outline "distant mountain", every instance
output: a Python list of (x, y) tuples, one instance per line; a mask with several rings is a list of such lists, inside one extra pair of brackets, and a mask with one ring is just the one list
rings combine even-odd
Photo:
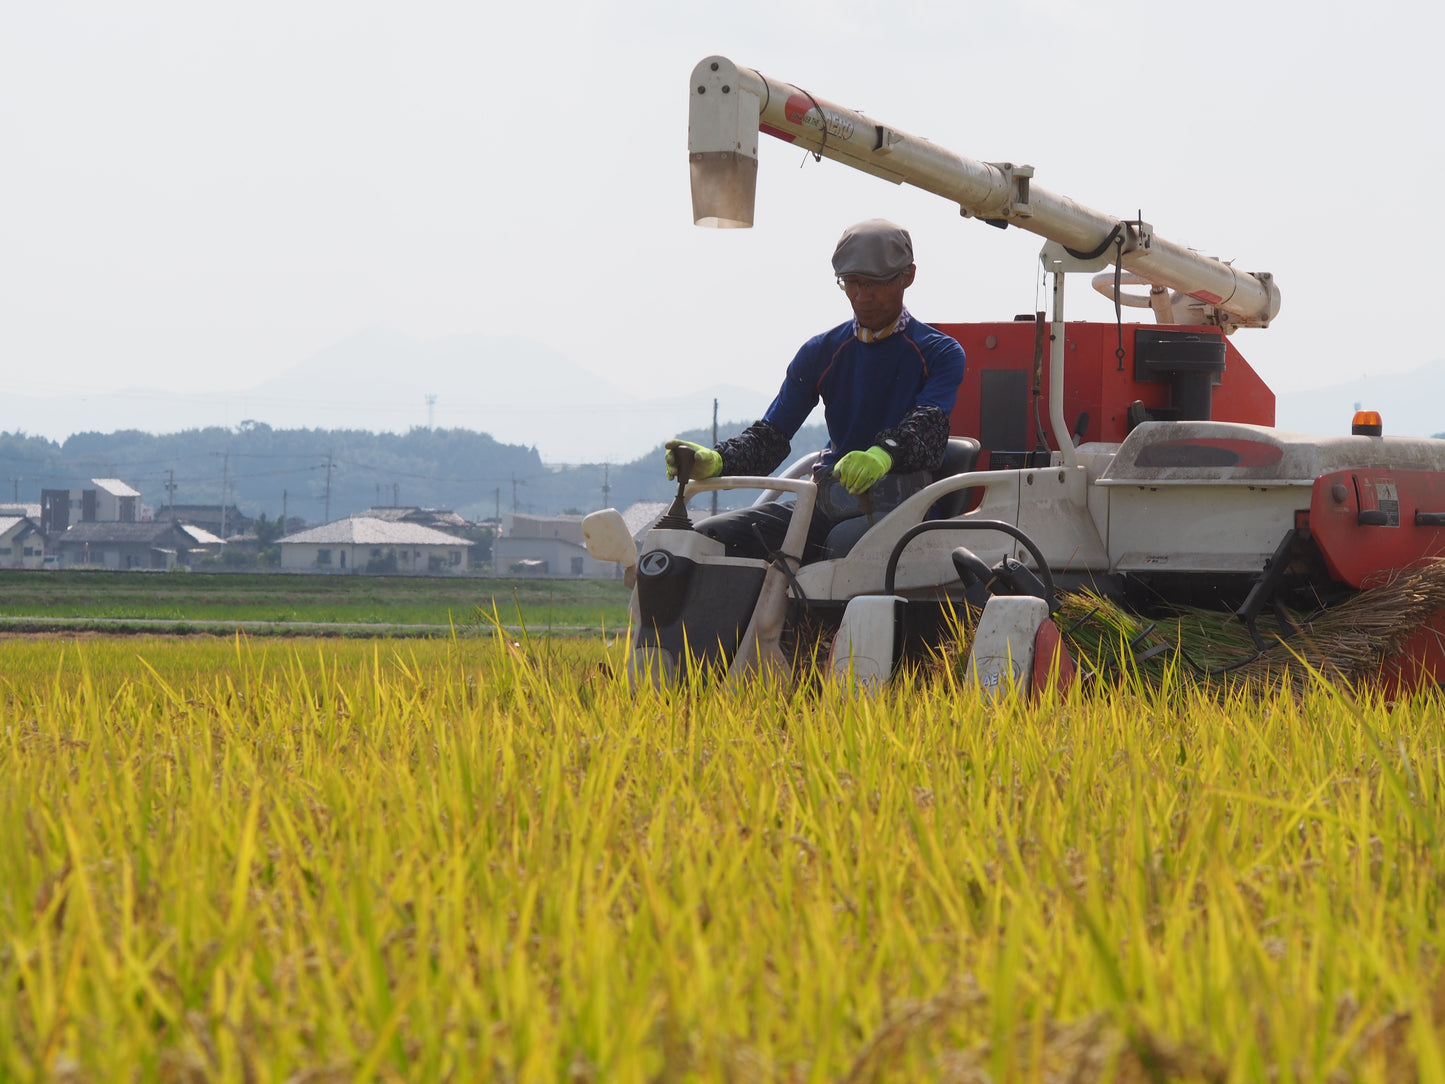
[(155, 388), (135, 388), (109, 393), (79, 393), (50, 397), (0, 396), (0, 431), (25, 432), (60, 441), (77, 432), (128, 430), (158, 433), (259, 422), (277, 429), (340, 429), (403, 433), (419, 425), (488, 433), (501, 443), (533, 447), (546, 462), (621, 462), (634, 458), (678, 430), (710, 422), (715, 397), (725, 417), (756, 418), (767, 406), (770, 395), (725, 384), (678, 396), (658, 395), (662, 382), (640, 387), (610, 382), (541, 343), (517, 336), (460, 336), (425, 343), (384, 329), (372, 329), (345, 339), (276, 377), (242, 390), (186, 395)]
[[(669, 500), (676, 487), (665, 479), (662, 440), (630, 463), (595, 462), (566, 468), (543, 463), (535, 448), (505, 444), (471, 430), (416, 427), (404, 434), (341, 429), (275, 429), (265, 423), (249, 422), (237, 427), (212, 427), (159, 435), (134, 430), (77, 433), (60, 443), (37, 437), (0, 432), (0, 476), (11, 483), (5, 497), (36, 504), (44, 489), (86, 489), (96, 477), (118, 477), (141, 492), (141, 505), (162, 516), (167, 505), (236, 505), (246, 514), (297, 517), (311, 524), (355, 514), (373, 506), (395, 505), (449, 508), (474, 521), (514, 509), (533, 513), (586, 512), (607, 505), (623, 508), (638, 500)], [(820, 446), (826, 438), (821, 426), (801, 429), (794, 441), (794, 458)], [(754, 490), (720, 494), (720, 509), (754, 500)], [(674, 434), (700, 442), (711, 442), (710, 426)], [(720, 424), (720, 437), (733, 436), (746, 422)]]
[(1408, 373), (1375, 375), (1328, 387), (1280, 393), (1276, 397), (1276, 424), (1280, 428), (1315, 434), (1347, 434), (1355, 409), (1375, 410), (1381, 414), (1385, 434), (1401, 436), (1432, 436), (1445, 433), (1445, 358), (1428, 364)]
[[(332, 515), (384, 501), (389, 491), (407, 503), (441, 504), (478, 516), (511, 507), (540, 511), (597, 507), (606, 491), (609, 504), (665, 498), (670, 490), (660, 475), (661, 443), (674, 434), (709, 440), (713, 398), (718, 399), (724, 437), (763, 414), (770, 395), (725, 384), (678, 396), (659, 395), (665, 380), (645, 386), (607, 380), (551, 348), (520, 336), (463, 336), (426, 342), (375, 328), (348, 338), (275, 377), (243, 391), (188, 395), (156, 389), (32, 398), (0, 394), (0, 433), (17, 434), (18, 441), (0, 449), (1, 476), (36, 500), (40, 485), (77, 485), (91, 477), (121, 477), (142, 489), (147, 504), (161, 504), (167, 483), (176, 485), (176, 500), (218, 500), (223, 480), (248, 511), (278, 510), (283, 489), (302, 501), (306, 519), (319, 518), (328, 456), (333, 456)], [(1381, 412), (1386, 434), (1426, 436), (1445, 432), (1445, 359), (1408, 373), (1374, 376), (1336, 386), (1277, 394), (1277, 425), (1313, 434), (1347, 433), (1356, 405)], [(184, 440), (147, 441), (147, 434), (186, 435)], [(799, 434), (798, 453), (822, 439)], [(28, 444), (19, 433), (48, 439)], [(430, 420), (437, 439), (424, 439)]]

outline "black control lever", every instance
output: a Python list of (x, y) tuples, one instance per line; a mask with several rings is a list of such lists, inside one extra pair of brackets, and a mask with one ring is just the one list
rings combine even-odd
[(693, 525), (687, 511), (685, 496), (686, 487), (690, 479), (694, 464), (695, 451), (692, 447), (680, 444), (671, 449), (678, 486), (677, 494), (668, 510), (653, 526), (657, 529), (684, 530), (694, 530)]

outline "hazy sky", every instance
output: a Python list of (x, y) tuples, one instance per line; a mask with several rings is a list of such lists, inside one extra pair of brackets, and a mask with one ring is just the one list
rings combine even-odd
[[(530, 336), (613, 381), (671, 392), (727, 382), (771, 391), (801, 339), (847, 316), (827, 260), (840, 229), (861, 217), (886, 216), (911, 227), (920, 273), (908, 304), (926, 320), (1004, 319), (1041, 303), (1037, 237), (962, 220), (953, 206), (763, 138), (756, 229), (712, 232), (691, 226), (686, 161), (688, 77), (696, 61), (715, 52), (973, 158), (1033, 163), (1037, 184), (1105, 212), (1149, 220), (1163, 237), (1277, 276), (1284, 304), (1273, 329), (1239, 332), (1234, 341), (1278, 391), (1406, 370), (1445, 356), (1435, 315), (1445, 232), (1439, 43), (1445, 15), (1427, 4), (1085, 2), (1024, 0), (1005, 5), (795, 0), (703, 5), (657, 0), (507, 4), (250, 1), (246, 3), (0, 1), (0, 357), (8, 391), (28, 395), (141, 386), (201, 391), (249, 387), (370, 326), (428, 339), (475, 332)], [(1070, 316), (1111, 320), (1113, 309), (1082, 282), (1071, 292)]]

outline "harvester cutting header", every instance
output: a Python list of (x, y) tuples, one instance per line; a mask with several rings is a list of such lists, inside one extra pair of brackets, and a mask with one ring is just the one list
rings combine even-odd
[[(736, 680), (753, 673), (793, 673), (803, 632), (828, 645), (827, 672), (861, 681), (886, 681), (901, 660), (940, 645), (964, 606), (979, 612), (968, 667), (984, 686), (1033, 688), (1071, 673), (1066, 645), (1053, 621), (1061, 591), (1085, 589), (1143, 615), (1205, 605), (1249, 632), (1250, 655), (1218, 670), (1284, 658), (1322, 627), (1315, 619), (1429, 570), (1431, 589), (1414, 592), (1376, 658), (1376, 671), (1401, 684), (1445, 676), (1445, 549), (1445, 441), (1383, 436), (1378, 418), (1357, 418), (1349, 435), (1313, 437), (1274, 429), (1274, 395), (1226, 337), (1238, 327), (1267, 327), (1280, 310), (1280, 293), (1269, 273), (1241, 271), (1161, 238), (1147, 222), (1103, 215), (1036, 186), (1033, 166), (975, 161), (718, 56), (698, 64), (690, 82), (689, 153), (694, 221), (701, 226), (751, 227), (761, 132), (896, 184), (908, 183), (958, 204), (963, 215), (1043, 236), (1042, 263), (1052, 280), (1052, 315), (984, 323), (917, 322), (932, 342), (967, 357), (954, 406), (934, 408), (939, 455), (913, 491), (872, 515), (852, 547), (817, 553), (808, 528), (829, 500), (820, 471), (844, 471), (831, 417), (830, 447), (799, 458), (776, 478), (721, 468), (730, 446), (675, 448), (678, 498), (638, 549), (613, 509), (589, 515), (583, 526), (592, 555), (622, 563), (632, 584), (632, 674), (669, 681), (689, 655)], [(833, 267), (855, 312), (852, 337), (843, 325), (804, 344), (788, 373), (823, 339), (839, 335), (857, 355), (894, 331), (862, 322), (859, 298), (911, 286), (914, 272), (907, 232), (876, 219), (847, 229)], [(786, 508), (786, 533), (767, 540), (761, 558), (744, 553), (708, 526), (694, 531), (686, 501), (718, 488), (762, 490), (752, 509)], [(1157, 324), (1065, 322), (1064, 282), (1078, 271), (1119, 305), (1149, 307)], [(884, 428), (865, 455), (882, 484), (919, 461)], [(858, 229), (907, 254), (886, 270), (847, 274)]]

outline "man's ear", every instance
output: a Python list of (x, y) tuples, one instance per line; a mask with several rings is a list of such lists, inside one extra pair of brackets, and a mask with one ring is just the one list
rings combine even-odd
[(911, 264), (907, 270), (904, 285), (905, 289), (912, 285), (916, 276), (916, 264)]

